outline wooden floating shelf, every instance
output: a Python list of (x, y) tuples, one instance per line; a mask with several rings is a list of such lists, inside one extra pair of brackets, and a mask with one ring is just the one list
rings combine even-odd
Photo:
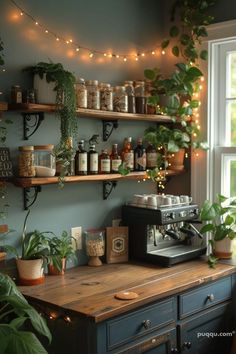
[(0, 111), (7, 111), (8, 109), (8, 103), (4, 102), (0, 102)]
[[(76, 111), (78, 116), (81, 118), (91, 118), (103, 120), (129, 120), (155, 122), (160, 122), (167, 123), (172, 122), (171, 117), (163, 115), (143, 114), (123, 113), (119, 112), (107, 111), (97, 110), (78, 108)], [(40, 112), (51, 113), (55, 112), (55, 104), (43, 104), (25, 103), (20, 104), (8, 104), (8, 111), (17, 111), (23, 113), (29, 113)]]
[[(138, 180), (149, 179), (145, 172), (132, 172), (127, 175), (123, 176), (119, 174), (106, 174), (108, 175), (102, 174), (95, 175), (75, 176), (71, 176), (65, 177), (65, 183), (71, 183), (90, 182), (109, 181), (132, 180)], [(55, 177), (45, 177), (23, 178), (15, 178), (13, 182), (16, 186), (25, 188), (53, 184), (58, 184), (58, 176)], [(185, 171), (179, 171), (167, 170), (167, 176), (172, 176), (181, 174)]]

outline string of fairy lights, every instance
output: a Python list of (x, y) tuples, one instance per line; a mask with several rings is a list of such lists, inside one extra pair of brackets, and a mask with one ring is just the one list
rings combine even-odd
[(160, 54), (165, 55), (166, 51), (162, 48), (160, 44), (156, 46), (150, 50), (140, 51), (131, 54), (127, 53), (126, 54), (122, 53), (118, 53), (116, 50), (107, 52), (103, 50), (99, 50), (92, 48), (87, 47), (79, 43), (75, 40), (71, 38), (65, 38), (65, 36), (59, 34), (53, 30), (52, 30), (46, 25), (38, 21), (35, 17), (18, 5), (16, 1), (10, 0), (13, 5), (19, 10), (19, 15), (22, 17), (26, 17), (38, 28), (48, 36), (50, 36), (56, 41), (64, 44), (69, 47), (79, 56), (81, 52), (86, 52), (89, 59), (95, 58), (93, 57), (101, 56), (105, 58), (109, 58), (118, 59), (126, 63), (129, 60), (139, 61), (139, 59), (143, 58), (149, 55), (156, 56), (154, 55)]

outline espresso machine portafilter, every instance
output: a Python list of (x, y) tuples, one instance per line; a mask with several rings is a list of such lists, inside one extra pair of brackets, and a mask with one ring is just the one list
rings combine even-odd
[(165, 207), (154, 210), (127, 205), (122, 207), (122, 217), (123, 223), (129, 227), (129, 255), (130, 259), (159, 264), (165, 266), (169, 266), (192, 259), (206, 253), (206, 248), (202, 236), (194, 224), (198, 222), (199, 209), (197, 205), (192, 205), (188, 205)]

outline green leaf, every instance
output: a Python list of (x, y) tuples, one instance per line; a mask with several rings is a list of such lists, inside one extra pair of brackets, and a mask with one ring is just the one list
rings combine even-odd
[(232, 233), (232, 230), (227, 228), (226, 227), (225, 225), (221, 224), (219, 225), (217, 225), (215, 231), (214, 236), (214, 240), (217, 241), (223, 240), (231, 231)]
[(216, 264), (217, 264), (218, 258), (217, 258), (212, 254), (211, 253), (208, 257), (208, 264), (210, 268), (215, 268)]
[(156, 74), (154, 70), (149, 69), (145, 69), (144, 72), (145, 77), (150, 80), (154, 80), (156, 76)]
[(178, 46), (174, 46), (172, 49), (172, 54), (177, 57), (179, 56), (179, 47)]
[(178, 27), (174, 25), (174, 26), (171, 27), (169, 33), (171, 37), (177, 37), (179, 34), (179, 28)]
[(200, 53), (200, 58), (203, 60), (207, 60), (208, 58), (208, 54), (207, 50), (202, 50)]
[(208, 224), (204, 225), (200, 230), (200, 233), (203, 234), (207, 232), (213, 231), (214, 229), (214, 225), (212, 224)]
[(220, 203), (221, 203), (225, 202), (228, 198), (220, 194), (216, 194), (216, 197), (219, 202)]
[(166, 40), (164, 40), (161, 44), (161, 48), (164, 49), (167, 47), (168, 47), (168, 46), (170, 42), (167, 38)]
[(130, 173), (130, 169), (126, 167), (125, 163), (123, 161), (121, 165), (119, 165), (118, 170), (119, 173), (124, 176), (128, 175)]
[(25, 312), (28, 316), (31, 322), (31, 323), (34, 328), (38, 333), (43, 335), (51, 342), (52, 339), (51, 334), (46, 323), (45, 319), (41, 316), (39, 314), (34, 308), (30, 306), (30, 307), (25, 310)]
[(235, 222), (235, 218), (233, 216), (229, 215), (227, 215), (224, 221), (225, 224), (229, 226)]
[(185, 46), (186, 45), (188, 44), (190, 40), (190, 36), (186, 34), (182, 34), (180, 38), (180, 40), (181, 44)]
[(191, 100), (190, 103), (189, 102), (191, 108), (195, 108), (199, 107), (199, 101), (197, 100)]
[(6, 349), (7, 353), (22, 354), (22, 353), (26, 354), (47, 354), (47, 352), (43, 347), (37, 338), (33, 333), (21, 331), (22, 332), (12, 332), (9, 339), (9, 343)]
[(210, 221), (214, 220), (217, 214), (216, 213), (215, 209), (210, 202), (211, 201), (206, 200), (204, 203), (202, 208), (200, 212), (200, 219), (203, 221)]

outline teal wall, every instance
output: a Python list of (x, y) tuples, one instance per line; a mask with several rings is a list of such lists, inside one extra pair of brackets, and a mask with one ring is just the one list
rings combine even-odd
[[(130, 50), (135, 49), (143, 50), (155, 47), (161, 40), (163, 29), (163, 22), (162, 1), (150, 0), (105, 0), (59, 1), (55, 0), (41, 1), (18, 0), (19, 5), (36, 18), (58, 34), (70, 38), (76, 38), (81, 45), (101, 50), (115, 49), (120, 53), (126, 53)], [(50, 59), (55, 62), (60, 62), (77, 76), (117, 84), (125, 80), (131, 80), (142, 79), (144, 68), (160, 65), (160, 57), (147, 57), (138, 62), (132, 61), (125, 63), (121, 61), (109, 60), (99, 63), (97, 59), (86, 61), (82, 58), (68, 57), (68, 46), (56, 43), (55, 39), (42, 32), (25, 16), (14, 19), (15, 12), (19, 13), (9, 0), (1, 0), (0, 5), (1, 20), (0, 25), (0, 35), (4, 42), (5, 64), (6, 72), (0, 72), (0, 89), (3, 93), (3, 99), (8, 100), (10, 88), (13, 84), (18, 84), (27, 89), (32, 85), (27, 73), (23, 73), (22, 69), (27, 66)], [(32, 209), (28, 224), (28, 230), (37, 229), (41, 231), (48, 230), (60, 234), (62, 230), (70, 231), (71, 227), (80, 226), (84, 229), (91, 227), (101, 227), (110, 226), (112, 219), (120, 217), (120, 208), (122, 204), (129, 200), (133, 193), (150, 193), (155, 192), (155, 185), (149, 182), (124, 181), (119, 183), (110, 198), (104, 202), (102, 198), (102, 183), (87, 183), (71, 185), (66, 185), (64, 189), (60, 190), (54, 185), (44, 187)], [(34, 145), (51, 143), (56, 145), (59, 141), (59, 122), (53, 114), (47, 115), (39, 130), (28, 142), (22, 140), (22, 119), (19, 113), (7, 113), (6, 117), (12, 119), (13, 123), (9, 128), (7, 145), (10, 149), (15, 168), (18, 154), (18, 146), (30, 144)], [(10, 208), (7, 222), (14, 231), (7, 238), (6, 243), (18, 244), (24, 218), (26, 213), (23, 209), (23, 190), (9, 184), (8, 188)], [(132, 136), (135, 140), (141, 135), (148, 124), (140, 122), (120, 122), (120, 125), (107, 143), (102, 143), (96, 148), (100, 151), (103, 146), (110, 148), (111, 144), (117, 142), (121, 145), (125, 136)], [(102, 134), (102, 125), (100, 121), (80, 118), (79, 124), (78, 138), (87, 138), (96, 133)], [(83, 264), (87, 261), (83, 253), (79, 251), (79, 263)]]

